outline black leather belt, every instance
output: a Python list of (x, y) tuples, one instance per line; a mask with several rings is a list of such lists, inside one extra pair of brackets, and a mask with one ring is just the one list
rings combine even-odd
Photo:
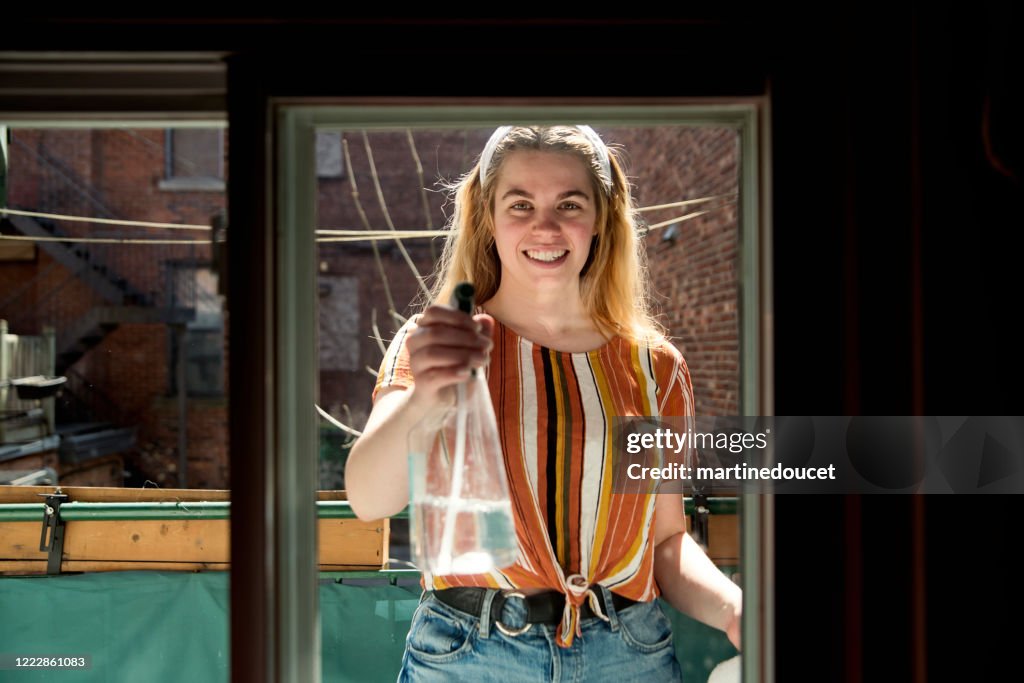
[[(557, 591), (548, 591), (527, 596), (515, 591), (500, 592), (494, 597), (490, 611), (491, 620), (505, 635), (517, 635), (526, 631), (535, 623), (555, 625), (561, 621), (565, 602), (565, 595)], [(431, 592), (437, 599), (447, 605), (475, 617), (479, 617), (488, 589), (476, 587), (457, 587)], [(510, 629), (501, 623), (500, 618), (505, 602), (510, 599), (518, 599), (524, 601), (527, 609), (526, 626), (518, 629)], [(617, 613), (638, 602), (612, 592), (612, 603)], [(597, 616), (591, 608), (589, 600), (585, 600), (581, 607), (581, 619)], [(608, 612), (603, 592), (595, 588), (594, 593), (601, 605), (603, 614)]]

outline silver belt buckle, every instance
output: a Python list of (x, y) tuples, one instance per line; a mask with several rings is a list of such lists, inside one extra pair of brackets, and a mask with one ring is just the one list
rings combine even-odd
[[(511, 628), (506, 626), (498, 619), (495, 620), (495, 625), (501, 633), (511, 637), (516, 637), (527, 632), (532, 628), (533, 624), (528, 621), (523, 627)], [(525, 600), (526, 596), (522, 593), (518, 591), (511, 591), (504, 596), (506, 600), (510, 598), (517, 597)]]

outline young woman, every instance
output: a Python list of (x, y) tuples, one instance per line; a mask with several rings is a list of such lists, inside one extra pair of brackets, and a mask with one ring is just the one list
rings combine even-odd
[(395, 337), (382, 364), (367, 425), (351, 451), (345, 475), (350, 503), (360, 519), (382, 518), (402, 510), (407, 504), (407, 432), (433, 407), (449, 398), (451, 386), (468, 378), (471, 367), (486, 367), (503, 446), (520, 550), (520, 560), (510, 568), (479, 575), (424, 576), (425, 594), (411, 622), (400, 681), (672, 681), (680, 679), (668, 621), (655, 599), (660, 595), (679, 610), (724, 631), (738, 648), (742, 595), (687, 534), (680, 495), (617, 494), (611, 490), (610, 420), (616, 415), (693, 415), (692, 388), (686, 362), (650, 316), (642, 238), (637, 234), (629, 186), (615, 155), (589, 126), (503, 127), (495, 130), (475, 167), (456, 186), (452, 222), (432, 300), (446, 303), (458, 281), (473, 282), (482, 311), (471, 317), (435, 303), (413, 318)]

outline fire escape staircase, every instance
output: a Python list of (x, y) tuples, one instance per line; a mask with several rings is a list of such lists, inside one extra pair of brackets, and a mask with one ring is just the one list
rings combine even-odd
[[(195, 318), (195, 301), (158, 305), (156, 293), (148, 294), (138, 291), (123, 277), (96, 261), (85, 247), (72, 242), (38, 241), (38, 246), (98, 295), (103, 304), (94, 306), (77, 319), (57, 322), (55, 370), (57, 375), (66, 375), (70, 379), (57, 400), (57, 433), (61, 436), (60, 457), (62, 464), (77, 464), (134, 446), (136, 427), (125, 423), (125, 417), (118, 412), (113, 402), (73, 369), (74, 364), (120, 325), (131, 323), (185, 324)], [(22, 235), (36, 237), (63, 236), (56, 227), (43, 221), (21, 216), (8, 216), (1, 220), (8, 232), (11, 227)], [(50, 292), (47, 296), (60, 297), (60, 292)], [(100, 414), (112, 422), (100, 420)]]

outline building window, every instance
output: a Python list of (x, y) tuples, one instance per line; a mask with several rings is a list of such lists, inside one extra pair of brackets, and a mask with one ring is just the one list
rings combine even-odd
[(360, 369), (360, 356), (361, 342), (365, 334), (360, 327), (359, 308), (359, 278), (351, 276), (320, 276), (319, 281), (319, 354), (321, 371), (355, 371)]
[(165, 133), (165, 176), (159, 183), (160, 190), (175, 191), (214, 191), (223, 192), (225, 188), (225, 151), (224, 146), (225, 140), (224, 129), (215, 129), (183, 128), (181, 129), (167, 129)]
[(316, 131), (316, 165), (318, 178), (333, 179), (341, 179), (345, 177), (345, 171), (341, 137), (341, 132), (332, 132)]
[(217, 277), (207, 264), (186, 262), (173, 264), (169, 310), (179, 319), (186, 318), (186, 322), (171, 326), (169, 338), (170, 364), (169, 383), (170, 395), (177, 395), (179, 351), (179, 340), (184, 338), (185, 387), (189, 397), (222, 397), (225, 393), (224, 319), (222, 301), (217, 293)]
[[(223, 319), (219, 318), (200, 320), (188, 324), (185, 333), (185, 371), (186, 389), (188, 397), (221, 397), (225, 396), (224, 385), (224, 340)], [(172, 369), (170, 375), (171, 395), (177, 395), (177, 374), (176, 367), (178, 360), (177, 344), (178, 336), (171, 334), (171, 347)]]

